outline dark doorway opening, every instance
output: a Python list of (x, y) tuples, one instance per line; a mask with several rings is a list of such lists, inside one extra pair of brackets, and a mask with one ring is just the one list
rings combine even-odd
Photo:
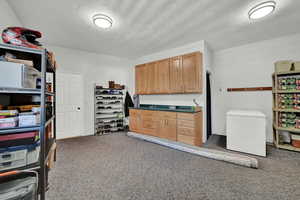
[(211, 115), (211, 90), (210, 73), (208, 72), (206, 72), (206, 92), (207, 90), (206, 99), (206, 106), (207, 118), (206, 122), (207, 130), (207, 141), (212, 134)]

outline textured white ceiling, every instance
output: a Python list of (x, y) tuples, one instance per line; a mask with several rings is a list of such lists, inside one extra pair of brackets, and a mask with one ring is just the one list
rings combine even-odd
[[(254, 0), (49, 0), (7, 0), (24, 26), (39, 30), (44, 33), (42, 41), (48, 44), (123, 57), (133, 58), (189, 43), (205, 39), (213, 49), (218, 50), (248, 43), (300, 32), (300, 0), (277, 0), (277, 10), (272, 15), (254, 23), (249, 21), (247, 17), (248, 10), (260, 0)], [(112, 17), (115, 23), (111, 30), (102, 30), (94, 26), (90, 18), (94, 13), (105, 13)]]

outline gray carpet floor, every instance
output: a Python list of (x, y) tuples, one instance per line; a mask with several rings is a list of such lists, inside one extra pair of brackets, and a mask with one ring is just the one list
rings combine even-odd
[(300, 153), (278, 150), (272, 147), (268, 147), (268, 158), (259, 158), (260, 169), (252, 169), (209, 159), (178, 151), (154, 144), (127, 137), (124, 133), (101, 136), (91, 136), (58, 141), (57, 161), (55, 168), (51, 170), (49, 179), (50, 188), (47, 194), (47, 200), (251, 200), (300, 200)]

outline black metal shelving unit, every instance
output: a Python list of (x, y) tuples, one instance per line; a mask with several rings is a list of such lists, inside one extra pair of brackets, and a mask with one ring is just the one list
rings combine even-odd
[[(0, 171), (0, 175), (7, 172), (14, 171), (21, 171), (34, 170), (39, 173), (39, 200), (45, 200), (45, 194), (48, 187), (48, 174), (49, 170), (47, 166), (47, 163), (50, 157), (51, 150), (56, 141), (56, 104), (55, 99), (56, 95), (56, 75), (55, 68), (48, 62), (47, 51), (27, 48), (4, 44), (0, 44), (0, 52), (7, 52), (12, 53), (24, 59), (28, 59), (33, 60), (35, 68), (41, 72), (41, 89), (24, 89), (16, 88), (18, 89), (8, 88), (0, 88), (0, 94), (4, 94), (9, 95), (14, 94), (23, 95), (40, 95), (41, 102), (40, 103), (41, 112), (40, 114), (41, 116), (40, 125), (28, 127), (16, 128), (0, 129), (0, 134), (6, 134), (26, 132), (35, 131), (39, 131), (40, 137), (40, 154), (38, 163), (33, 164), (18, 168), (4, 171)], [(46, 86), (46, 73), (53, 73), (53, 79), (52, 83), (53, 91), (47, 91)], [(52, 112), (52, 116), (46, 116), (46, 102), (48, 96), (51, 96)], [(47, 140), (46, 133), (46, 127), (51, 124), (53, 122), (53, 138)]]

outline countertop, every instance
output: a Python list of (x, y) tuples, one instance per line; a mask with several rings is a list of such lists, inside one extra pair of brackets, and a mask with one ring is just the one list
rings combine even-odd
[(140, 107), (131, 107), (130, 109), (146, 110), (159, 111), (177, 112), (190, 113), (194, 113), (199, 112), (203, 109), (201, 107), (191, 106), (181, 106), (163, 105), (155, 105), (145, 104), (141, 104)]

